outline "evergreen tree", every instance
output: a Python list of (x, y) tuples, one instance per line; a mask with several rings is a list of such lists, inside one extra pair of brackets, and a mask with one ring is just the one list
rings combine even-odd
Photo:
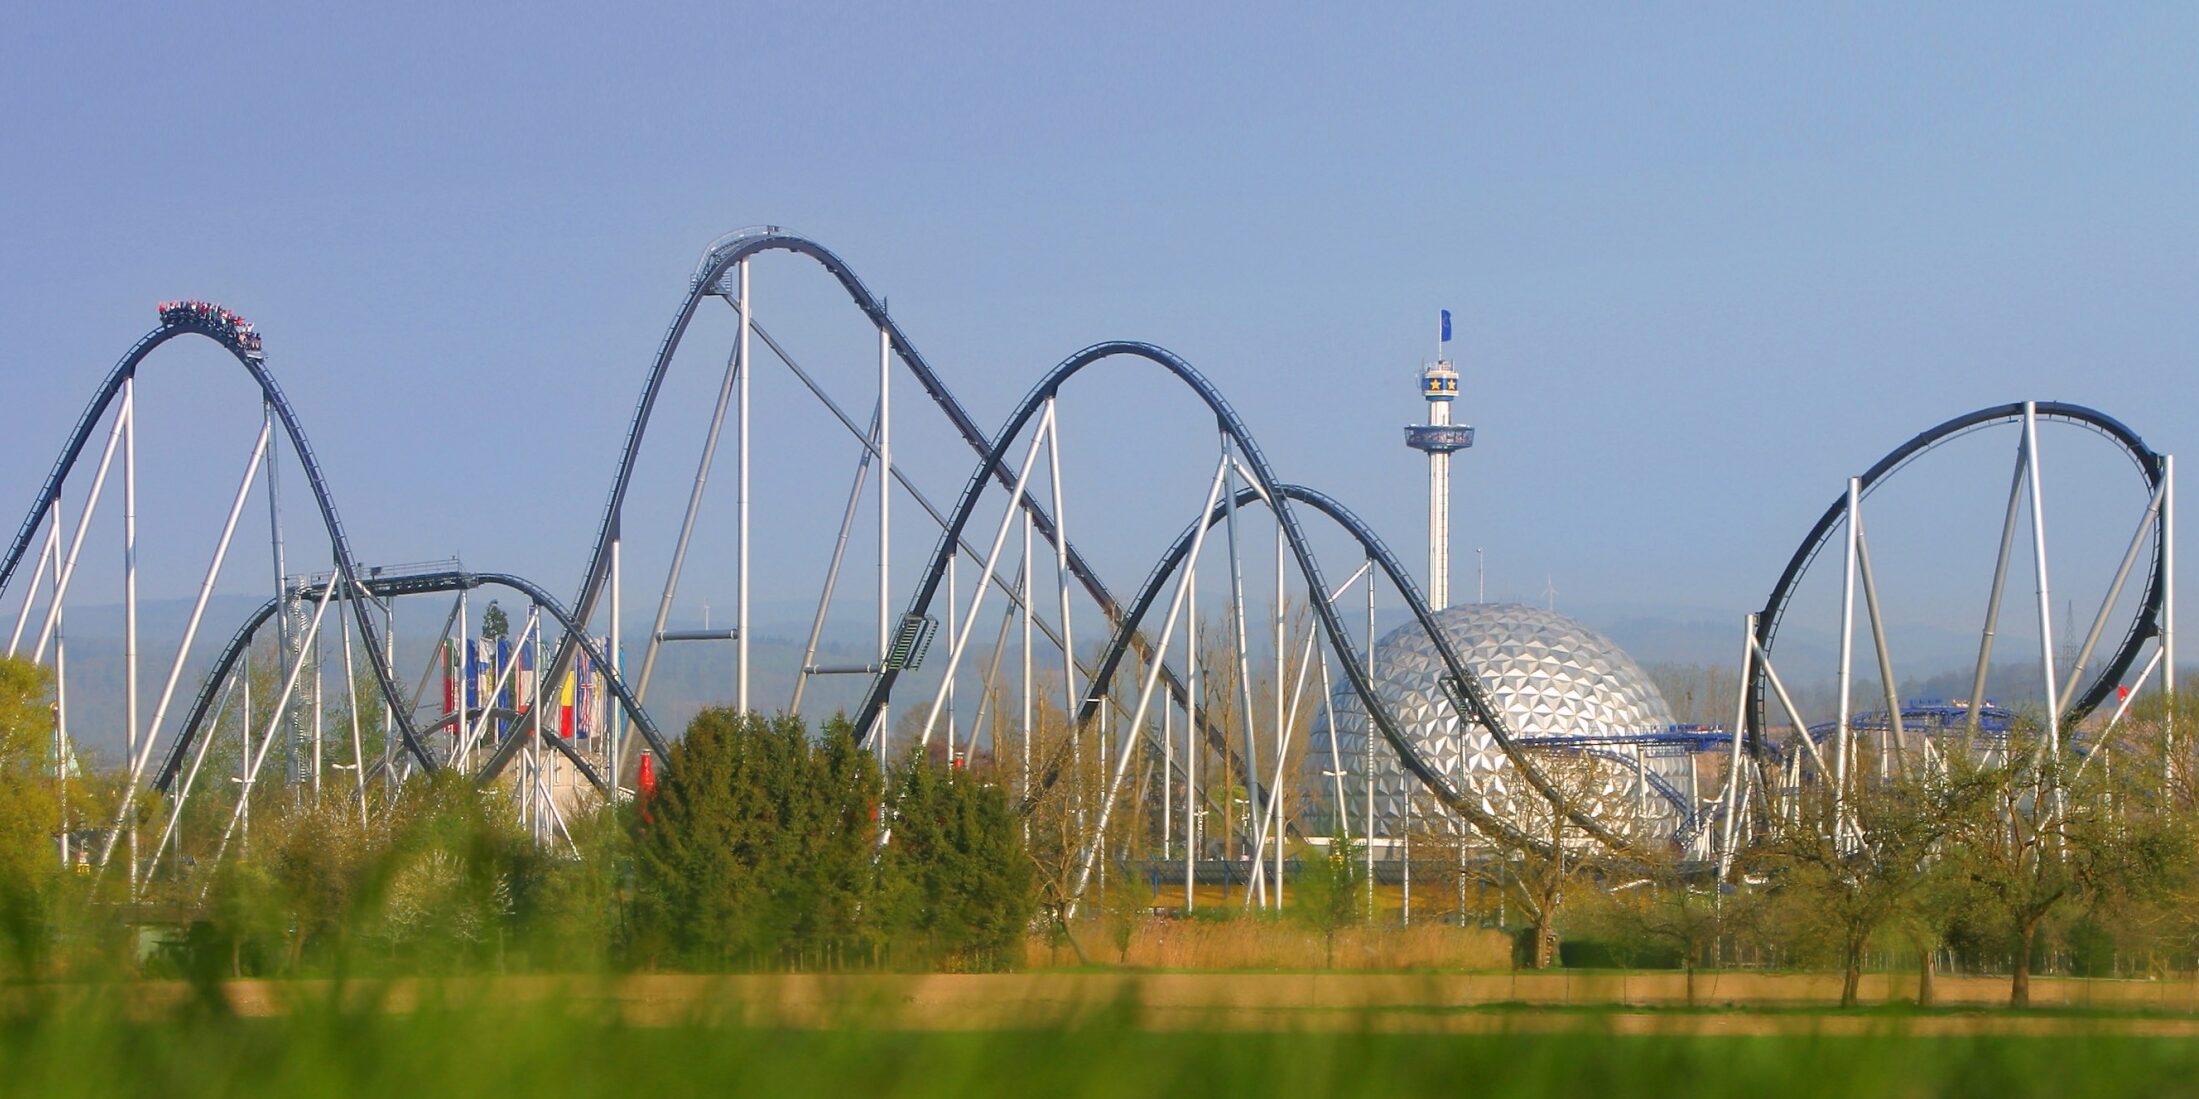
[(740, 747), (749, 722), (727, 709), (710, 709), (698, 714), (671, 752), (650, 808), (651, 820), (640, 827), (635, 846), (636, 919), (648, 961), (666, 960), (710, 967), (722, 966), (747, 932), (742, 918), (753, 905), (754, 875), (743, 871), (754, 864), (753, 852), (743, 846), (758, 816), (757, 791)]
[(876, 938), (865, 925), (866, 913), (875, 907), (881, 784), (875, 756), (856, 744), (853, 727), (842, 715), (829, 722), (812, 754), (819, 806), (816, 838), (804, 862), (808, 877), (803, 937), (820, 963), (833, 967), (844, 963), (859, 951), (866, 957), (875, 950)]
[(1019, 822), (1001, 787), (978, 780), (966, 770), (944, 768), (925, 758), (912, 759), (895, 784), (891, 838), (881, 860), (881, 907), (888, 935), (898, 948), (897, 964), (919, 963), (961, 970), (1000, 970), (1015, 965), (1034, 910), (1032, 865), (1022, 843)]
[(856, 746), (844, 721), (828, 729), (822, 743), (812, 743), (800, 719), (784, 715), (770, 719), (715, 708), (699, 714), (672, 753), (647, 822), (639, 822), (635, 842), (637, 944), (645, 960), (672, 961), (695, 967), (831, 964), (844, 960), (851, 949), (875, 938), (866, 923), (875, 921), (877, 772), (873, 760)]

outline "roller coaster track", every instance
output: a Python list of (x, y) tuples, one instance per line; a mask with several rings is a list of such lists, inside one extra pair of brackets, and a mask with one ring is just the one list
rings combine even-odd
[[(1137, 592), (1099, 660), (1093, 688), (1076, 715), (1079, 724), (1090, 721), (1145, 618), (1160, 597), (1170, 576), (1182, 567), (1195, 542), (1201, 525), (1208, 529), (1224, 522), (1231, 507), (1243, 508), (1268, 502), (1263, 488), (1240, 489), (1233, 501), (1215, 506), (1206, 517), (1187, 528), (1157, 562)], [(1311, 508), (1353, 537), (1405, 600), (1417, 624), (1444, 648), (1447, 664), (1456, 675), (1463, 667), (1404, 566), (1370, 526), (1335, 498), (1302, 485), (1283, 483), (1273, 487), (1280, 499)], [(1516, 826), (1488, 811), (1479, 801), (1462, 795), (1445, 801), (1483, 833), (1514, 847), (1542, 848), (1547, 841), (1520, 831)], [(1500, 720), (1489, 727), (1508, 757), (1519, 763), (1517, 752), (1536, 750), (1536, 741), (1515, 738)], [(1660, 776), (1651, 775), (1649, 784), (1687, 819), (1694, 811), (1683, 796)], [(1397, 740), (1390, 734), (1399, 727), (1382, 703), (1377, 723), (1395, 747)], [(1620, 762), (1628, 762), (1615, 753), (1590, 752)], [(1443, 798), (1445, 791), (1432, 783), (1429, 788)], [(1349, 663), (1364, 667), (1358, 653)], [(1469, 692), (1467, 698), (1486, 697), (1479, 692)], [(1401, 758), (1412, 759), (1413, 755), (1400, 751)], [(1484, 714), (1475, 714), (1473, 720), (1484, 720)], [(1362, 692), (1363, 701), (1373, 693)]]
[[(1014, 475), (992, 452), (992, 441), (887, 312), (886, 306), (838, 255), (815, 241), (773, 228), (732, 234), (713, 243), (692, 273), (689, 289), (658, 347), (630, 422), (584, 577), (570, 608), (577, 622), (592, 620), (609, 580), (613, 545), (621, 537), (624, 506), (655, 406), (673, 361), (701, 304), (710, 297), (730, 297), (724, 283), (740, 262), (768, 251), (784, 251), (808, 258), (831, 274), (854, 304), (888, 339), (892, 352), (947, 419), (957, 435), (980, 457), (979, 479), (988, 477), (1007, 487)], [(1038, 536), (1050, 546), (1061, 546), (1070, 573), (1111, 622), (1120, 619), (1120, 603), (1072, 543), (1062, 547), (1059, 526), (1043, 506), (1026, 498), (1023, 505)], [(483, 764), (478, 777), (484, 782), (493, 779), (511, 760), (518, 746), (508, 740)], [(560, 643), (547, 667), (553, 683), (574, 657), (571, 643)], [(1188, 697), (1185, 686), (1173, 672), (1163, 674), (1169, 690), (1179, 702)], [(1203, 728), (1209, 742), (1219, 744), (1219, 732)], [(857, 729), (868, 730), (872, 712)]]
[[(810, 258), (834, 277), (860, 311), (888, 337), (893, 352), (956, 431), (980, 456), (989, 452), (989, 439), (887, 312), (884, 301), (875, 296), (846, 263), (823, 245), (793, 234), (772, 230), (723, 239), (709, 250), (690, 281), (690, 287), (651, 364), (624, 442), (584, 578), (570, 609), (581, 622), (592, 619), (608, 582), (612, 543), (620, 537), (624, 505), (653, 412), (673, 360), (703, 300), (725, 294), (722, 282), (737, 263), (764, 252), (778, 250)], [(1113, 609), (1115, 600), (1073, 545), (1068, 550), (1070, 569), (1091, 596), (1104, 607)], [(1051, 546), (1058, 538), (1058, 527), (1044, 510), (1032, 504), (1029, 509), (1036, 530)], [(561, 645), (550, 669), (557, 675), (571, 658), (570, 647)], [(1012, 474), (1001, 468), (993, 468), (990, 475), (1008, 479)], [(492, 759), (489, 770), (502, 766), (502, 759)]]
[[(156, 349), (171, 340), (188, 335), (202, 335), (224, 348), (243, 366), (279, 420), (306, 477), (329, 541), (336, 576), (347, 585), (358, 584), (359, 568), (323, 473), (292, 405), (267, 369), (263, 357), (248, 352), (231, 329), (209, 323), (164, 318), (164, 323), (139, 340), (110, 371), (77, 422), (0, 565), (0, 593), (4, 593), (44, 519), (58, 501), (66, 481), (92, 435), (129, 379), (133, 379), (140, 364)], [(351, 600), (355, 622), (365, 643), (368, 664), (386, 698), (400, 698), (377, 639), (375, 623), (363, 603)], [(398, 711), (395, 718), (404, 745), (424, 769), (435, 770), (435, 762), (426, 751), (409, 713)]]
[[(603, 675), (617, 702), (661, 759), (669, 753), (669, 744), (615, 670), (615, 666), (578, 621), (545, 589), (523, 578), (505, 573), (443, 571), (394, 577), (369, 577), (361, 586), (377, 600), (409, 595), (466, 591), (485, 586), (501, 586), (522, 593), (560, 624)], [(208, 731), (202, 728), (217, 701), (219, 687), (246, 652), (253, 634), (280, 610), (278, 600), (270, 599), (247, 618), (218, 656), (152, 784), (157, 791), (167, 794), (193, 743)], [(605, 782), (588, 761), (560, 737), (544, 737), (545, 742), (568, 758), (598, 791), (606, 790)], [(294, 598), (316, 603), (326, 591), (326, 585), (300, 586)], [(448, 715), (422, 732), (434, 732), (458, 715)], [(393, 703), (392, 712), (408, 712), (402, 700)]]
[[(910, 613), (923, 614), (938, 589), (948, 560), (957, 552), (970, 513), (987, 482), (1010, 488), (1015, 478), (1003, 452), (1043, 399), (1084, 366), (1117, 353), (1151, 359), (1191, 385), (1243, 450), (1264, 491), (1278, 484), (1252, 436), (1210, 383), (1174, 354), (1142, 343), (1107, 343), (1088, 348), (1049, 373), (996, 436), (987, 435), (889, 314), (884, 303), (837, 254), (813, 240), (774, 229), (734, 234), (713, 244), (694, 270), (688, 289), (653, 358), (623, 443), (582, 582), (569, 610), (573, 622), (590, 622), (609, 583), (613, 546), (622, 536), (623, 513), (651, 418), (676, 354), (705, 299), (730, 296), (727, 279), (745, 259), (774, 250), (810, 258), (834, 277), (854, 305), (885, 336), (891, 351), (980, 459), (932, 559)], [(1420, 622), (1435, 637), (1447, 667), (1480, 721), (1531, 785), (1589, 833), (1608, 844), (1622, 842), (1608, 827), (1565, 799), (1515, 741), (1504, 718), (1489, 701), (1478, 677), (1463, 665), (1394, 556), (1382, 550), (1382, 563)], [(1372, 684), (1356, 661), (1347, 661), (1347, 677), (1406, 766), (1444, 803), (1472, 816), (1494, 820), (1419, 757), (1395, 720), (1373, 696)], [(1058, 525), (1043, 507), (1026, 495), (1020, 502), (1038, 535), (1063, 553), (1070, 573), (1133, 647), (1141, 643), (1120, 629), (1123, 607), (1073, 544), (1063, 544)], [(1320, 571), (1287, 504), (1275, 510), (1303, 576), (1319, 590)], [(889, 697), (899, 669), (887, 669), (874, 679), (854, 726), (867, 738)], [(547, 666), (549, 681), (556, 682), (569, 665), (584, 630), (569, 630)], [(1342, 653), (1355, 651), (1333, 608), (1316, 599), (1325, 632)], [(481, 767), (479, 781), (491, 781), (517, 753), (517, 738), (508, 738)], [(1165, 679), (1179, 701), (1187, 695), (1172, 671)], [(1364, 545), (1372, 534), (1354, 518), (1350, 524)]]
[[(2169, 563), (2161, 524), (2156, 523), (2146, 582), (2137, 611), (2116, 650), (2065, 710), (2061, 719), (2070, 726), (2097, 708), (2130, 671), (2146, 641), (2160, 635)], [(1984, 428), (2023, 421), (2027, 405), (2020, 402), (1986, 407), (1948, 420), (1911, 438), (1874, 463), (1858, 480), (1865, 496), (1900, 470), (1942, 444)], [(1828, 506), (1786, 564), (1758, 616), (1757, 642), (1768, 652), (1806, 570), (1844, 524), (1847, 505), (1845, 495)], [(2085, 406), (2060, 402), (2036, 402), (2033, 406), (2039, 419), (2065, 422), (2089, 428), (2113, 442), (2136, 466), (2150, 494), (2160, 489), (2166, 471), (2164, 457), (2149, 447), (2134, 431), (2112, 416)], [(1754, 673), (1745, 724), (1750, 751), (1761, 759), (1765, 751), (1767, 678), (1760, 665)]]
[[(1236, 445), (1258, 496), (1270, 501), (1300, 575), (1313, 591), (1325, 595), (1329, 588), (1291, 503), (1255, 438), (1217, 388), (1185, 360), (1152, 344), (1113, 340), (1084, 348), (1050, 370), (1028, 393), (996, 433), (986, 455), (970, 477), (908, 606), (909, 615), (926, 615), (987, 485), (1004, 479), (1009, 448), (1064, 383), (1094, 365), (1113, 358), (1141, 359), (1163, 368), (1189, 388), (1215, 417), (1220, 432)], [(1408, 575), (1365, 525), (1338, 506), (1322, 511), (1346, 526), (1379, 561), (1420, 625), (1432, 637), (1448, 674), (1459, 687), (1472, 719), (1482, 724), (1529, 785), (1587, 834), (1615, 849), (1623, 849), (1628, 841), (1562, 793), (1523, 750), (1501, 711), (1491, 703), (1478, 675), (1464, 664)], [(1497, 834), (1508, 842), (1542, 845), (1491, 816), (1427, 762), (1379, 697), (1356, 646), (1333, 604), (1326, 597), (1311, 600), (1326, 636), (1341, 658), (1348, 681), (1407, 770), (1447, 807), (1473, 820), (1503, 827)], [(855, 728), (868, 730), (889, 700), (899, 669), (888, 667), (876, 678), (857, 714)], [(1105, 697), (1106, 682), (1093, 683), (1089, 698)]]
[[(570, 606), (561, 605), (537, 584), (509, 574), (447, 571), (392, 577), (363, 575), (322, 472), (293, 408), (259, 357), (218, 327), (171, 318), (138, 342), (105, 379), (73, 431), (0, 566), (0, 591), (4, 591), (97, 425), (146, 356), (170, 339), (197, 333), (219, 342), (244, 366), (279, 421), (303, 468), (330, 543), (334, 569), (331, 580), (288, 592), (290, 598), (341, 598), (352, 610), (376, 684), (387, 700), (406, 751), (426, 771), (438, 766), (388, 663), (368, 601), (496, 584), (524, 593), (564, 629), (541, 680), (559, 683), (578, 653), (585, 652), (604, 673), (613, 694), (661, 760), (670, 747), (587, 630), (609, 582), (613, 549), (622, 536), (623, 512), (648, 426), (676, 352), (705, 298), (730, 296), (725, 283), (738, 264), (768, 250), (807, 256), (831, 274), (978, 458), (907, 608), (912, 616), (926, 614), (989, 486), (1015, 487), (1006, 451), (1065, 382), (1091, 366), (1114, 358), (1141, 359), (1161, 367), (1189, 388), (1214, 416), (1250, 486), (1202, 519), (1209, 528), (1237, 505), (1265, 502), (1273, 513), (1329, 644), (1342, 659), (1345, 679), (1406, 769), (1442, 803), (1503, 843), (1531, 848), (1548, 845), (1489, 811), (1471, 791), (1460, 789), (1425, 759), (1377, 692), (1357, 645), (1342, 623), (1298, 515), (1308, 507), (1352, 536), (1433, 641), (1467, 719), (1484, 727), (1527, 784), (1590, 837), (1621, 850), (1629, 841), (1557, 788), (1534, 761), (1535, 743), (1521, 741), (1437, 623), (1410, 574), (1367, 525), (1332, 497), (1280, 481), (1248, 428), (1215, 387), (1184, 359), (1151, 344), (1116, 341), (1086, 347), (1047, 372), (992, 436), (984, 433), (865, 285), (837, 255), (808, 239), (773, 230), (724, 238), (707, 251), (653, 360), (629, 426), (581, 584)], [(1088, 724), (1128, 652), (1162, 662), (1168, 689), (1180, 704), (1189, 697), (1183, 684), (1138, 629), (1166, 578), (1184, 565), (1198, 522), (1157, 563), (1127, 611), (1062, 532), (1058, 521), (1026, 492), (1014, 503), (1110, 621), (1110, 643), (1077, 713), (1078, 726)], [(153, 786), (168, 793), (192, 747), (204, 736), (222, 684), (247, 652), (252, 635), (280, 610), (280, 598), (261, 606), (226, 644), (163, 758)], [(859, 708), (855, 728), (867, 739), (888, 702), (901, 669), (889, 665), (875, 676)], [(508, 764), (525, 738), (512, 735), (499, 744), (474, 779), (486, 785)], [(547, 737), (600, 790), (604, 779), (568, 745)], [(1222, 734), (1201, 724), (1210, 744)], [(1247, 793), (1266, 800), (1253, 779)]]

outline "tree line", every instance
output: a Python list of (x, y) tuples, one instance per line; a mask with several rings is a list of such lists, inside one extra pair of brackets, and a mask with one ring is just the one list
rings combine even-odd
[[(159, 946), (148, 964), (208, 975), (493, 969), (1003, 969), (1019, 964), (1033, 935), (1047, 935), (1085, 961), (1096, 932), (1118, 956), (1178, 894), (1148, 871), (1180, 865), (1182, 847), (1163, 844), (1165, 775), (1148, 759), (1131, 768), (1081, 909), (1073, 890), (1098, 798), (1113, 768), (1104, 745), (1040, 704), (1031, 772), (1052, 784), (1026, 789), (1016, 740), (1001, 752), (916, 753), (883, 767), (840, 719), (813, 730), (794, 718), (705, 710), (675, 746), (653, 795), (580, 814), (547, 846), (518, 828), (501, 793), (449, 774), (399, 785), (366, 818), (343, 796), (316, 801), (271, 783), (249, 805), (250, 837), (202, 873), (226, 805), (212, 797), (183, 816), (198, 837), (128, 910), (115, 904), (121, 874), (58, 870), (53, 835), (63, 800), (84, 820), (108, 820), (120, 790), (96, 768), (54, 777), (48, 683), (34, 665), (0, 661), (0, 941), (10, 973), (43, 975), (136, 967), (124, 917), (190, 929)], [(1525, 797), (1512, 815), (1533, 844), (1510, 847), (1426, 813), (1412, 839), (1421, 915), (1513, 934), (1519, 963), (1835, 969), (1851, 1003), (1866, 969), (1913, 966), (1920, 1001), (1944, 969), (2007, 974), (2012, 1003), (2027, 1003), (2032, 973), (2143, 976), (2199, 971), (2199, 786), (2191, 763), (2199, 721), (2169, 698), (2138, 702), (2112, 733), (2050, 741), (2034, 723), (1994, 743), (1940, 742), (1903, 767), (1867, 768), (1844, 794), (1808, 777), (1778, 798), (1745, 803), (1752, 841), (1725, 866), (1702, 864), (1653, 842), (1619, 853), (1597, 848), (1566, 815)], [(1351, 838), (1296, 839), (1287, 913), (1327, 941), (1382, 909)], [(1206, 764), (1202, 803), (1221, 822), (1242, 798), (1223, 757)], [(1554, 785), (1593, 798), (1600, 771), (1553, 758), (1544, 769)], [(1790, 781), (1767, 769), (1758, 787)], [(149, 797), (139, 820), (159, 824)]]
[[(1896, 959), (1914, 969), (1917, 1001), (1931, 1003), (1934, 977), (1947, 967), (2006, 976), (2012, 1006), (2028, 1005), (2032, 976), (2041, 969), (2076, 976), (2158, 977), (2199, 972), (2199, 791), (2193, 761), (2199, 718), (2187, 691), (2138, 701), (2112, 731), (2053, 737), (2031, 720), (2004, 737), (1909, 739), (1904, 748), (1858, 737), (1855, 775), (1846, 791), (1803, 771), (1797, 788), (1773, 766), (1751, 775), (1753, 788), (1782, 787), (1778, 799), (1752, 799), (1741, 807), (1751, 839), (1723, 865), (1687, 860), (1671, 845), (1646, 844), (1619, 853), (1594, 846), (1565, 815), (1529, 803), (1521, 821), (1539, 844), (1511, 846), (1433, 828), (1415, 836), (1425, 882), (1439, 899), (1456, 890), (1455, 918), (1517, 928), (1525, 966), (1556, 965), (1571, 944), (1584, 964), (1807, 968), (1839, 971), (1843, 1004), (1854, 1004), (1863, 972)], [(1561, 789), (1573, 777), (1561, 761), (1546, 770)]]
[[(102, 874), (89, 857), (66, 869), (57, 857), (56, 821), (73, 795), (85, 820), (105, 822), (121, 792), (110, 783), (55, 776), (46, 674), (28, 662), (0, 660), (0, 973), (22, 978), (118, 974), (146, 967), (210, 980), (247, 975), (618, 969), (1000, 969), (1019, 964), (1036, 894), (1018, 817), (1004, 790), (967, 770), (921, 754), (883, 770), (840, 719), (813, 733), (800, 719), (706, 709), (689, 724), (649, 795), (570, 816), (555, 842), (540, 845), (512, 819), (504, 791), (476, 789), (469, 776), (446, 772), (398, 785), (365, 816), (348, 795), (315, 799), (277, 784), (247, 807), (252, 827), (208, 873), (195, 873), (204, 842), (123, 905), (123, 856)], [(174, 928), (147, 952), (138, 928)], [(138, 823), (158, 829), (150, 797)]]

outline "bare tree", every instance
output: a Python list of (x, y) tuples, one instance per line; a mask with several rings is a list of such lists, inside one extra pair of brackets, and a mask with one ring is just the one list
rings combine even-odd
[(1894, 775), (1859, 783), (1843, 799), (1827, 784), (1804, 792), (1798, 814), (1776, 823), (1776, 830), (1749, 858), (1749, 866), (1768, 875), (1789, 935), (1806, 942), (1813, 939), (1829, 944), (1842, 969), (1841, 1006), (1855, 1006), (1865, 954), (1875, 936), (1927, 884), (1944, 841), (1973, 822), (1997, 786), (1994, 774), (1960, 766), (1949, 770), (1911, 776)]
[(2189, 751), (2173, 737), (2176, 713), (2164, 705), (2118, 737), (2052, 745), (2035, 735), (2011, 739), (2004, 764), (1982, 771), (1991, 789), (1990, 811), (1967, 815), (1956, 845), (1969, 882), (2001, 922), (2011, 957), (2010, 1006), (2029, 1006), (2033, 965), (2042, 932), (2057, 918), (2079, 911), (2102, 915), (2127, 914), (2195, 891), (2195, 806), (2190, 780)]
[(1717, 940), (1723, 926), (1725, 907), (1740, 896), (1720, 897), (1714, 870), (1687, 862), (1678, 848), (1667, 845), (1633, 852), (1611, 864), (1604, 888), (1596, 893), (1590, 919), (1615, 941), (1667, 948), (1675, 952), (1684, 974), (1686, 1005), (1696, 1004), (1696, 971)]
[[(1523, 784), (1512, 800), (1509, 816), (1527, 842), (1456, 828), (1446, 814), (1439, 827), (1416, 834), (1415, 840), (1449, 856), (1437, 880), (1464, 893), (1469, 885), (1480, 897), (1494, 891), (1507, 918), (1516, 909), (1528, 934), (1527, 963), (1534, 968), (1547, 968), (1556, 962), (1559, 943), (1559, 919), (1573, 890), (1606, 853), (1598, 842), (1578, 827), (1564, 810)], [(1561, 797), (1571, 804), (1600, 808), (1610, 779), (1608, 763), (1590, 755), (1573, 752), (1549, 752), (1536, 761)]]

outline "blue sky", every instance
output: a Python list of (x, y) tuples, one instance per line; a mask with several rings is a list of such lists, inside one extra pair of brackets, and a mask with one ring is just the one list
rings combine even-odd
[[(212, 297), (258, 320), (331, 476), (362, 556), (391, 562), (448, 555), (574, 587), (633, 395), (701, 247), (737, 225), (780, 223), (825, 241), (853, 263), (988, 427), (1043, 368), (1096, 339), (1145, 338), (1180, 351), (1229, 393), (1283, 473), (1344, 497), (1414, 561), (1424, 526), (1424, 467), (1399, 442), (1438, 307), (1457, 313), (1468, 420), (1483, 433), (1458, 473), (1458, 570), (1487, 548), (1492, 597), (1558, 591), (1565, 606), (1732, 619), (1762, 600), (1786, 555), (1843, 480), (1913, 432), (1971, 407), (2031, 397), (2082, 401), (2124, 417), (2161, 450), (2189, 450), (2199, 419), (2185, 382), (2199, 333), (2199, 8), (2135, 4), (2088, 10), (2022, 5), (1728, 5), (1342, 7), (843, 5), (507, 8), (41, 7), (16, 13), (0, 46), (0, 315), (12, 329), (0, 426), (0, 487), (26, 501), (94, 379), (151, 323), (156, 299)], [(147, 524), (192, 532), (215, 523), (257, 419), (240, 379), (198, 351), (176, 350), (148, 383), (147, 440), (179, 482), (148, 501)], [(759, 317), (786, 330), (866, 409), (860, 321), (790, 260), (759, 273)], [(2067, 560), (2114, 556), (2142, 499), (2129, 482), (2074, 458), (2053, 467), (2070, 497)], [(1916, 502), (1911, 616), (1973, 618), (1989, 561), (1932, 559), (1940, 496)], [(792, 436), (762, 505), (837, 519), (848, 450)], [(1141, 450), (1151, 403), (1181, 411), (1181, 396), (1154, 385), (1093, 404), (1078, 429)], [(1096, 521), (1085, 540), (1127, 588), (1143, 575), (1152, 540)], [(1943, 492), (1995, 520), (2007, 462), (1998, 450), (1973, 480), (1954, 462)], [(205, 556), (198, 541), (147, 577), (154, 594), (187, 595)], [(642, 494), (668, 530), (686, 483), (680, 456)], [(819, 552), (810, 534), (760, 548), (759, 568), (792, 574)], [(1195, 508), (1204, 470), (1193, 470), (1163, 509), (1170, 532)], [(729, 602), (730, 573), (705, 566), (686, 593)], [(707, 397), (722, 341), (680, 383)], [(964, 459), (940, 446), (940, 495), (959, 483)]]

